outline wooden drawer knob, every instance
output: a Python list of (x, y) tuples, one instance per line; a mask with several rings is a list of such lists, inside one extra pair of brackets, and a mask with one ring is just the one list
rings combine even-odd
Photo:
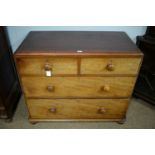
[(104, 114), (106, 111), (104, 107), (100, 108), (98, 111), (99, 113)]
[(103, 85), (105, 86), (101, 87), (101, 91), (109, 92), (110, 90), (110, 86), (108, 85)]
[(56, 89), (55, 88), (54, 86), (49, 86), (51, 85), (47, 86), (47, 90), (50, 92), (52, 92)]
[(55, 112), (57, 111), (55, 107), (53, 107), (49, 109), (49, 112), (53, 113), (57, 113)]
[(115, 68), (113, 64), (112, 63), (108, 63), (110, 64), (107, 64), (106, 69), (109, 71), (114, 71)]
[(46, 71), (51, 70), (52, 70), (52, 66), (49, 64), (45, 64), (44, 68)]
[(45, 71), (45, 75), (48, 77), (51, 77), (52, 75), (52, 66), (51, 65), (47, 63), (47, 65), (46, 63), (44, 67)]

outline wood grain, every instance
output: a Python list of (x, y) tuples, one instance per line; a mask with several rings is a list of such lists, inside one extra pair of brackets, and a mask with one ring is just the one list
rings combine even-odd
[(93, 119), (95, 118), (91, 119), (81, 119), (83, 118), (79, 119), (59, 119), (47, 118), (43, 119), (39, 118), (33, 118), (29, 117), (29, 122), (33, 124), (35, 124), (39, 122), (118, 122), (123, 121), (121, 120), (125, 118), (119, 118), (105, 119), (106, 118), (100, 119)]
[[(109, 100), (111, 99), (55, 99), (51, 100), (39, 99), (28, 99), (27, 104), (30, 111), (30, 117), (33, 118), (37, 118), (44, 119), (48, 118), (59, 119), (98, 119), (108, 118), (109, 119), (124, 118), (128, 105), (128, 100), (126, 99), (122, 100), (116, 99)], [(105, 113), (101, 113), (99, 112), (100, 108), (104, 108), (103, 107), (105, 108)], [(56, 108), (56, 112), (51, 112), (48, 110), (52, 108)]]
[[(74, 98), (81, 97), (91, 97), (89, 98), (98, 97), (128, 97), (131, 95), (134, 85), (135, 81), (135, 77), (46, 77), (22, 77), (23, 89), (27, 97), (66, 97), (64, 98), (72, 97), (76, 97)], [(54, 91), (52, 92), (47, 89), (48, 85), (54, 87)], [(101, 88), (108, 85), (110, 90), (109, 91), (105, 91)]]
[(78, 63), (76, 59), (66, 58), (53, 58), (47, 57), (45, 58), (41, 58), (39, 59), (37, 58), (17, 59), (17, 63), (20, 75), (28, 75), (45, 76), (45, 65), (48, 64), (51, 66), (52, 71), (52, 75), (63, 74), (77, 74), (77, 63)]
[[(82, 58), (81, 63), (81, 74), (108, 74), (106, 75), (114, 74), (112, 75), (119, 74), (135, 74), (139, 71), (138, 70), (141, 60), (141, 58)], [(113, 71), (109, 71), (107, 67), (108, 64), (112, 64), (114, 66), (114, 70)]]
[[(142, 61), (143, 55), (137, 47), (124, 32), (70, 32), (58, 31), (60, 32), (53, 32), (30, 32), (21, 45), (15, 53), (15, 58), (22, 87), (27, 104), (28, 110), (30, 115), (29, 119), (32, 123), (44, 121), (120, 121), (125, 118), (126, 113), (128, 106), (128, 101), (132, 93), (137, 77)], [(52, 71), (52, 77), (45, 77), (45, 70), (49, 70)], [(84, 51), (80, 53), (76, 51), (80, 50)]]
[(143, 57), (143, 54), (138, 50), (134, 52), (126, 51), (119, 51), (115, 52), (111, 51), (95, 51), (97, 50), (91, 51), (85, 51), (81, 53), (77, 53), (76, 51), (65, 51), (61, 50), (63, 51), (53, 51), (49, 52), (45, 51), (29, 52), (25, 51), (20, 52), (16, 52), (14, 56), (16, 57), (14, 58), (31, 58), (29, 57), (36, 58), (50, 57), (59, 58), (61, 57), (66, 58), (78, 58), (76, 57), (80, 58), (84, 57), (85, 58), (94, 58), (103, 57), (103, 58), (107, 57), (110, 58), (108, 57), (125, 58), (129, 58), (127, 57), (134, 58), (139, 58)]
[(26, 52), (27, 54), (32, 53), (37, 53), (41, 51), (43, 51), (47, 53), (54, 53), (58, 52), (63, 53), (69, 52), (74, 53), (78, 53), (75, 51), (80, 50), (82, 50), (87, 52), (94, 53), (94, 51), (101, 51), (102, 53), (111, 51), (116, 53), (119, 51), (125, 53), (124, 51), (132, 53), (140, 53), (138, 48), (136, 46), (131, 40), (125, 32), (114, 32), (94, 31), (46, 31), (40, 32), (42, 31), (30, 32), (16, 52), (17, 53), (24, 53)]

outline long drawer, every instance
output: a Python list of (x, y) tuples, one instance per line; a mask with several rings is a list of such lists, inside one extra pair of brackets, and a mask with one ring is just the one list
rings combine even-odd
[(141, 58), (82, 58), (81, 63), (81, 74), (102, 74), (106, 75), (115, 74), (124, 74), (122, 75), (129, 74), (127, 75), (131, 74), (136, 75), (138, 71), (141, 62)]
[(90, 98), (105, 97), (128, 97), (130, 96), (134, 86), (135, 81), (135, 77), (23, 77), (21, 78), (24, 92), (27, 97), (37, 97), (41, 98), (46, 97), (62, 97), (66, 98), (71, 97), (77, 98), (78, 97), (86, 97)]
[(52, 75), (71, 74), (77, 74), (77, 60), (73, 58), (52, 58), (48, 57), (38, 58), (33, 58), (30, 57), (26, 58), (17, 58), (16, 60), (18, 68), (20, 75), (34, 75), (45, 76), (46, 74), (46, 70), (50, 70), (52, 73)]
[(30, 115), (31, 118), (50, 119), (48, 118), (55, 119), (104, 119), (109, 118), (107, 119), (119, 118), (123, 118), (125, 115), (128, 105), (128, 100), (126, 99), (29, 99), (28, 98), (27, 103), (29, 109)]

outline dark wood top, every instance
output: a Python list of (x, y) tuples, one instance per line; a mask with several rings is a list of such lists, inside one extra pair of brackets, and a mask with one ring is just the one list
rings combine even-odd
[[(17, 50), (15, 54), (16, 55), (25, 55), (50, 54), (48, 55), (59, 54), (57, 55), (68, 53), (69, 55), (82, 54), (82, 55), (89, 54), (103, 54), (108, 52), (115, 53), (140, 54), (139, 50), (135, 44), (130, 39), (125, 32), (120, 32), (88, 31), (31, 31)], [(84, 52), (82, 53), (77, 53), (77, 50), (81, 50)]]

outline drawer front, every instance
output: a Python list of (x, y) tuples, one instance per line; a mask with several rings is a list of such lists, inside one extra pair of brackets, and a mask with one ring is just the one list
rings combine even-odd
[(124, 74), (122, 75), (129, 74), (137, 74), (141, 60), (141, 58), (83, 58), (81, 61), (81, 74), (103, 74), (107, 75), (114, 74)]
[(72, 58), (17, 58), (17, 60), (16, 60), (19, 72), (22, 75), (35, 75), (44, 76), (46, 75), (46, 71), (51, 71), (52, 75), (67, 74), (77, 74), (77, 60)]
[(131, 94), (135, 81), (135, 77), (48, 77), (50, 78), (42, 77), (22, 77), (23, 89), (27, 97), (66, 97), (64, 98), (73, 97), (87, 97), (91, 98), (96, 97), (129, 97)]
[(40, 118), (44, 119), (48, 118), (59, 119), (104, 119), (109, 118), (107, 119), (114, 118), (123, 118), (126, 112), (128, 105), (128, 100), (126, 99), (77, 99), (28, 99), (27, 102), (31, 118)]

